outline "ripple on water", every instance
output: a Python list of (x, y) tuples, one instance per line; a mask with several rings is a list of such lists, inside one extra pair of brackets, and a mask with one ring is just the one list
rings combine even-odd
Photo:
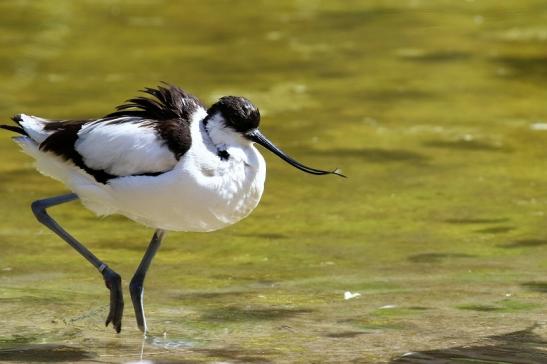
[(162, 348), (167, 349), (182, 349), (191, 348), (195, 346), (195, 345), (192, 341), (183, 339), (175, 339), (169, 338), (165, 336), (146, 336), (146, 343), (153, 346)]

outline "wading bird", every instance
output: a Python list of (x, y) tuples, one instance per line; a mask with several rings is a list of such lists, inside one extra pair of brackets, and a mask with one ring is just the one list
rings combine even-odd
[(201, 232), (213, 231), (235, 223), (247, 216), (258, 204), (263, 192), (266, 172), (265, 160), (253, 145), (258, 143), (298, 169), (315, 175), (334, 174), (342, 176), (338, 170), (326, 171), (308, 167), (294, 160), (269, 141), (259, 130), (260, 113), (257, 107), (244, 97), (226, 96), (221, 98), (207, 110), (197, 98), (174, 86), (166, 85), (143, 90), (149, 95), (131, 99), (111, 113), (99, 119), (55, 121), (23, 114), (11, 118), (17, 125), (0, 125), (5, 129), (21, 134), (13, 140), (37, 161), (37, 168), (41, 173), (64, 183), (73, 193), (33, 201), (32, 210), (37, 219), (69, 244), (90, 262), (101, 273), (110, 292), (110, 310), (106, 320), (106, 326), (111, 322), (116, 332), (120, 333), (124, 305), (120, 276), (61, 227), (47, 212), (47, 208), (78, 199), (89, 209), (98, 215), (121, 214), (156, 231), (129, 285), (130, 293), (139, 329), (146, 333), (147, 328), (143, 307), (143, 283), (150, 264), (161, 243), (165, 230)]

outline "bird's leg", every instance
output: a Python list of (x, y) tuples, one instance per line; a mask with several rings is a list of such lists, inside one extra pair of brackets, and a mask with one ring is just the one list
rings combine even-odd
[(140, 330), (145, 334), (147, 330), (146, 320), (144, 315), (143, 302), (143, 292), (144, 290), (143, 285), (146, 273), (156, 253), (159, 248), (165, 232), (161, 229), (157, 229), (154, 234), (150, 243), (129, 285), (132, 302), (134, 307), (137, 324)]
[(114, 328), (118, 334), (121, 330), (121, 324), (124, 304), (122, 295), (121, 276), (112, 270), (83, 245), (68, 233), (52, 218), (47, 213), (47, 208), (75, 200), (79, 198), (76, 194), (71, 193), (50, 198), (34, 201), (31, 206), (32, 210), (38, 221), (46, 226), (64, 240), (77, 251), (102, 273), (106, 285), (110, 292), (110, 310), (106, 322), (107, 326), (111, 321)]

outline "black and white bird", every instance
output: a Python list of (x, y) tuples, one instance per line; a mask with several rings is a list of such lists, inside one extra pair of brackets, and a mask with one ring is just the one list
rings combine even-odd
[(258, 204), (263, 191), (266, 174), (265, 160), (253, 145), (258, 143), (300, 170), (317, 175), (334, 174), (342, 176), (338, 170), (326, 171), (308, 167), (292, 159), (268, 140), (259, 130), (260, 114), (258, 108), (244, 97), (224, 96), (207, 110), (197, 98), (179, 88), (167, 85), (143, 90), (149, 97), (136, 97), (117, 107), (115, 112), (98, 119), (55, 121), (23, 114), (11, 118), (17, 125), (0, 125), (5, 129), (22, 134), (13, 140), (37, 161), (37, 168), (41, 173), (63, 183), (73, 192), (33, 202), (32, 209), (37, 219), (63, 239), (88, 260), (101, 273), (110, 292), (110, 309), (105, 325), (112, 323), (115, 330), (120, 333), (124, 305), (120, 276), (68, 233), (46, 211), (50, 207), (78, 199), (83, 205), (98, 215), (121, 214), (156, 231), (130, 283), (130, 293), (139, 329), (146, 333), (147, 328), (143, 307), (143, 285), (146, 273), (166, 231), (209, 232), (234, 224), (248, 215)]

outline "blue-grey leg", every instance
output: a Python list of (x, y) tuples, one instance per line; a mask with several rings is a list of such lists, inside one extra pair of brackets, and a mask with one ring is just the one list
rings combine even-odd
[(132, 302), (134, 307), (137, 324), (139, 329), (146, 334), (147, 328), (143, 305), (144, 280), (148, 269), (155, 255), (161, 244), (165, 232), (161, 229), (157, 229), (154, 234), (150, 243), (129, 285)]
[(124, 304), (123, 299), (120, 275), (112, 270), (83, 245), (68, 233), (52, 218), (47, 213), (47, 208), (75, 200), (79, 198), (76, 194), (71, 193), (50, 198), (34, 201), (31, 206), (32, 210), (38, 221), (46, 226), (64, 240), (99, 270), (103, 276), (106, 285), (110, 292), (110, 310), (106, 321), (106, 325), (112, 322), (114, 328), (118, 334), (121, 330), (121, 324)]

